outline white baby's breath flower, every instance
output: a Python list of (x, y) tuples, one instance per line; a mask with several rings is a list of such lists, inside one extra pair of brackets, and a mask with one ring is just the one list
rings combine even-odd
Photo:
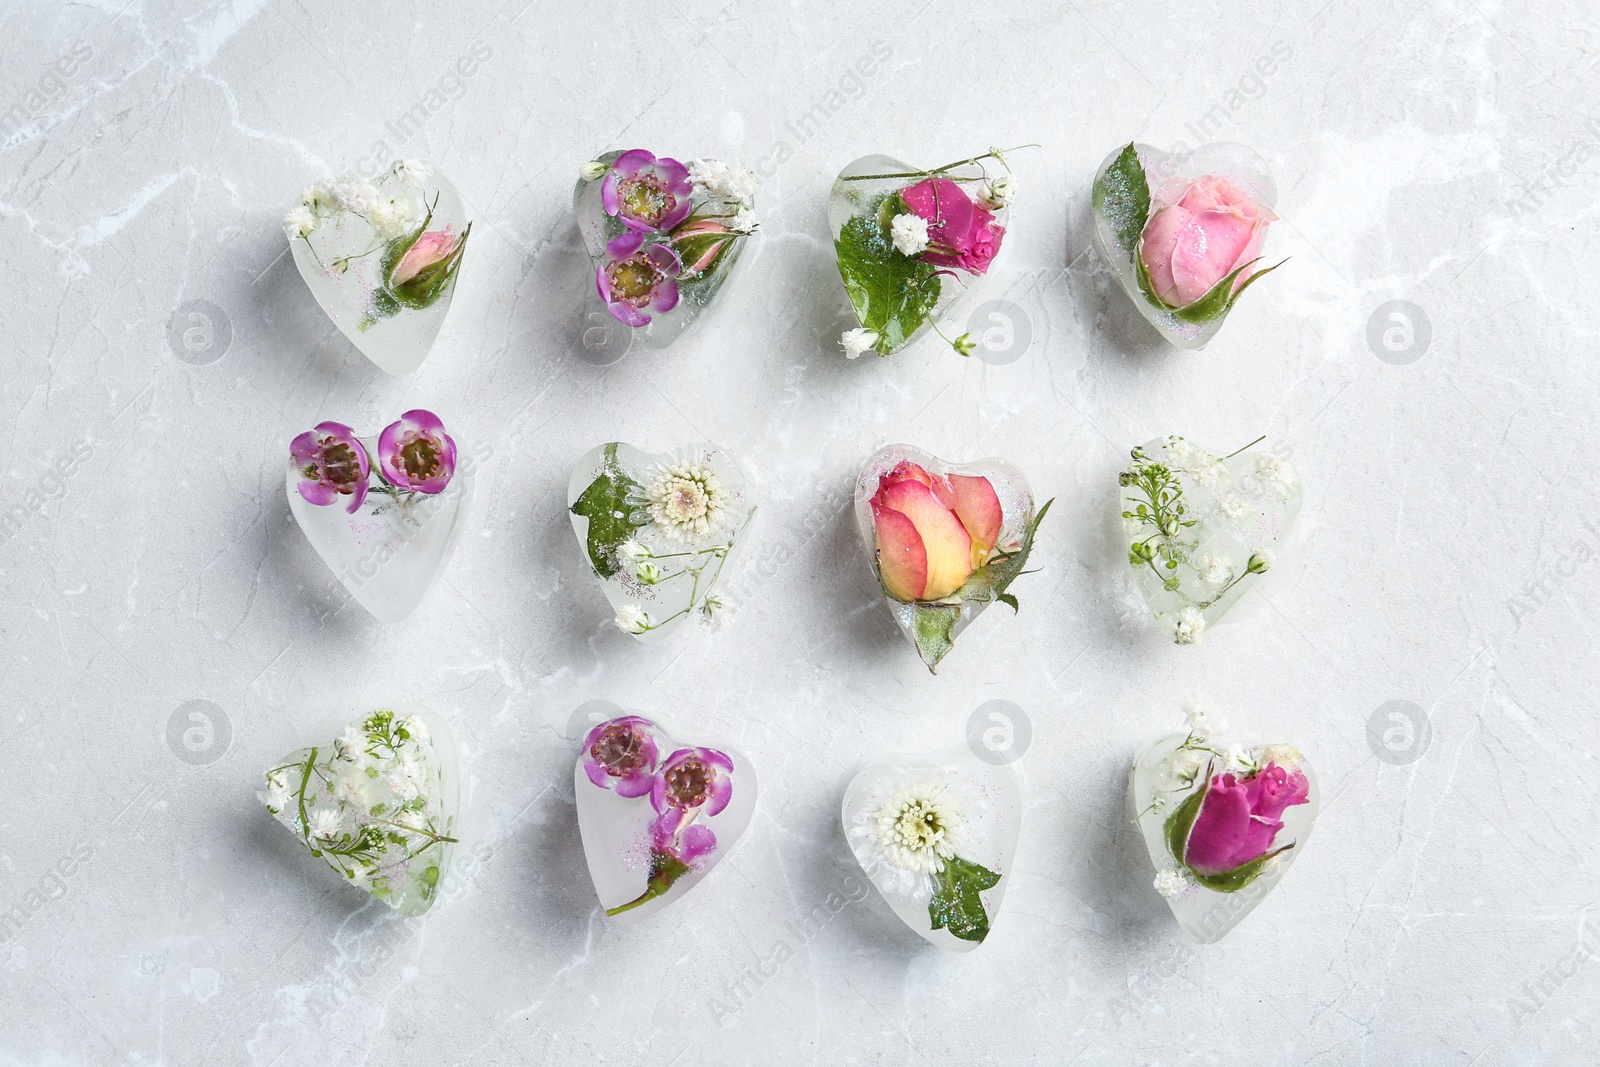
[(371, 212), (381, 198), (381, 194), (372, 182), (364, 180), (352, 183), (344, 195), (345, 202), (348, 209), (356, 213), (365, 215)]
[(641, 583), (647, 585), (657, 584), (662, 579), (662, 571), (654, 562), (645, 561), (636, 565), (633, 571), (634, 578)]
[(742, 233), (751, 233), (758, 227), (758, 218), (750, 207), (740, 207), (729, 224), (732, 230)]
[(1172, 898), (1181, 896), (1189, 889), (1191, 884), (1186, 874), (1181, 868), (1169, 867), (1158, 872), (1153, 882), (1154, 887), (1165, 898)]
[(426, 772), (422, 766), (408, 754), (393, 762), (386, 778), (386, 782), (395, 796), (406, 802), (420, 795), (426, 780)]
[(331, 784), (331, 790), (334, 797), (341, 805), (364, 808), (366, 804), (366, 787), (369, 780), (364, 771), (352, 766), (335, 776)]
[(591, 160), (583, 164), (580, 168), (580, 176), (587, 181), (595, 181), (599, 179), (610, 169), (608, 165), (597, 160)]
[(1217, 738), (1226, 733), (1227, 727), (1225, 720), (1203, 696), (1195, 696), (1184, 707), (1185, 721), (1190, 733), (1199, 739), (1210, 740)]
[(878, 332), (857, 327), (842, 334), (839, 342), (844, 351), (847, 358), (854, 359), (874, 348), (880, 339)]
[(760, 183), (754, 172), (742, 166), (734, 166), (728, 168), (722, 183), (721, 195), (743, 204), (752, 204)]
[(645, 490), (644, 499), (652, 524), (670, 538), (689, 545), (707, 538), (718, 531), (729, 517), (729, 497), (719, 478), (707, 463), (694, 459), (658, 465)]
[(369, 220), (380, 236), (389, 237), (397, 236), (407, 230), (415, 219), (415, 209), (411, 199), (404, 197), (380, 197), (372, 205)]
[(313, 840), (325, 843), (335, 842), (343, 836), (345, 821), (342, 809), (330, 806), (319, 807), (311, 813), (307, 830), (308, 834)]
[(1206, 761), (1206, 756), (1200, 751), (1190, 748), (1180, 748), (1171, 753), (1167, 761), (1170, 773), (1177, 780), (1191, 780)]
[(355, 765), (359, 768), (366, 766), (367, 758), (368, 736), (360, 726), (353, 723), (347, 725), (342, 733), (334, 742), (335, 754), (338, 759)]
[(277, 769), (266, 774), (265, 779), (266, 789), (258, 794), (258, 798), (274, 813), (281, 811), (289, 801), (288, 779), (285, 770)]
[(1191, 606), (1185, 608), (1179, 613), (1176, 623), (1174, 638), (1177, 644), (1194, 644), (1199, 642), (1207, 625), (1204, 616), (1198, 608)]
[(400, 724), (405, 730), (412, 741), (417, 743), (426, 742), (430, 735), (426, 724), (422, 718), (416, 715), (411, 715), (402, 720)]
[(924, 874), (937, 874), (966, 840), (966, 817), (958, 796), (944, 784), (920, 782), (903, 788), (879, 806), (873, 817), (876, 833), (876, 849), (882, 859), (893, 866)]
[(1237, 519), (1243, 516), (1246, 510), (1244, 501), (1236, 495), (1230, 494), (1217, 499), (1217, 505), (1219, 512), (1229, 519)]
[(318, 224), (317, 218), (313, 211), (303, 203), (291, 209), (286, 215), (284, 221), (284, 231), (289, 239), (301, 238), (305, 237), (315, 230)]
[(704, 600), (701, 610), (706, 621), (714, 631), (721, 630), (734, 615), (737, 609), (726, 601), (719, 594), (712, 594)]
[(904, 213), (895, 216), (891, 223), (891, 239), (896, 249), (906, 256), (914, 256), (927, 249), (929, 242), (927, 221), (914, 213)]
[(1238, 743), (1230, 745), (1225, 757), (1225, 769), (1229, 772), (1238, 775), (1245, 775), (1255, 770), (1255, 762), (1251, 753)]
[(408, 808), (395, 813), (390, 821), (405, 829), (414, 831), (423, 830), (426, 826), (426, 816), (421, 812), (412, 810)]
[(723, 161), (711, 159), (696, 159), (688, 161), (687, 168), (691, 183), (702, 188), (708, 195), (721, 196), (725, 189), (725, 184), (730, 172), (730, 166)]
[(431, 174), (431, 167), (423, 161), (415, 159), (396, 160), (392, 166), (392, 171), (395, 177), (406, 184), (419, 188), (423, 186)]
[(1008, 173), (980, 182), (978, 188), (978, 198), (985, 206), (998, 211), (1005, 207), (1016, 192), (1017, 184), (1016, 178)]
[(1261, 761), (1263, 765), (1267, 763), (1274, 763), (1286, 769), (1292, 769), (1298, 766), (1304, 759), (1303, 754), (1295, 746), (1287, 744), (1275, 744), (1265, 748), (1261, 754)]
[(1191, 464), (1187, 472), (1196, 483), (1207, 490), (1214, 491), (1223, 483), (1227, 475), (1227, 468), (1208, 454), (1202, 454), (1203, 458)]
[(1196, 448), (1184, 438), (1177, 436), (1170, 436), (1164, 439), (1164, 447), (1168, 457), (1170, 466), (1178, 468), (1186, 468), (1194, 454)]
[(635, 539), (629, 538), (620, 545), (617, 550), (617, 557), (624, 567), (630, 568), (642, 560), (650, 558), (652, 554), (649, 548)]
[(1257, 458), (1256, 469), (1268, 486), (1279, 496), (1286, 499), (1290, 496), (1297, 481), (1297, 474), (1285, 458), (1275, 453), (1267, 452)]
[(1201, 580), (1208, 585), (1217, 588), (1226, 585), (1233, 575), (1233, 567), (1230, 561), (1220, 555), (1210, 554), (1201, 558), (1199, 570)]
[(618, 629), (633, 635), (640, 635), (652, 628), (654, 623), (649, 613), (634, 604), (630, 603), (622, 605), (617, 611), (614, 622)]

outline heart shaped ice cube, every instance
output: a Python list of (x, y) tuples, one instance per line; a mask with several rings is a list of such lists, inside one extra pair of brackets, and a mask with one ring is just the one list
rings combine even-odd
[(685, 895), (721, 861), (749, 825), (756, 804), (757, 780), (746, 756), (726, 743), (692, 745), (676, 742), (659, 726), (643, 716), (613, 707), (615, 715), (593, 726), (584, 736), (574, 772), (577, 813), (586, 859), (599, 900), (608, 915), (632, 922), (653, 914)]
[(1296, 523), (1301, 505), (1301, 483), (1284, 450), (1252, 450), (1256, 442), (1225, 457), (1176, 436), (1161, 437), (1131, 451), (1132, 464), (1119, 477), (1125, 552), (1135, 585), (1162, 627), (1179, 644), (1193, 644), (1242, 595), (1247, 584), (1260, 582), (1263, 574), (1273, 568)]
[(274, 817), (340, 876), (407, 916), (421, 915), (435, 903), (456, 842), (459, 802), (459, 775), (455, 743), (446, 724), (422, 705), (395, 703), (347, 725), (342, 735), (324, 744), (291, 752), (266, 770), (260, 798)]
[(876, 888), (905, 924), (935, 946), (954, 951), (970, 951), (983, 942), (996, 919), (1009, 882), (1022, 819), (1021, 783), (1012, 767), (981, 759), (969, 748), (958, 745), (935, 757), (894, 755), (866, 766), (847, 787), (842, 808), (842, 825), (853, 853)]
[(1266, 162), (1248, 146), (1218, 142), (1178, 156), (1135, 142), (1115, 150), (1098, 170), (1092, 192), (1093, 240), (1098, 253), (1141, 314), (1176, 348), (1201, 349), (1217, 332), (1244, 288), (1272, 269), (1259, 261), (1267, 227), (1275, 220), (1276, 187)]
[[(472, 496), (472, 478), (477, 462), (473, 454), (457, 455), (455, 445), (432, 414), (416, 408), (378, 435), (360, 439), (343, 424), (326, 422), (295, 439), (286, 476), (286, 493), (292, 515), (319, 556), (357, 601), (382, 623), (400, 622), (414, 610), (440, 576), (459, 539)], [(405, 471), (408, 463), (417, 474), (432, 476), (414, 479)]]
[(1155, 883), (1185, 934), (1204, 945), (1218, 941), (1251, 912), (1284, 877), (1310, 834), (1321, 801), (1315, 777), (1303, 755), (1291, 745), (1225, 746), (1193, 730), (1157, 736), (1140, 747), (1133, 760), (1128, 789), (1130, 812), (1139, 829), (1157, 874)]
[(342, 177), (328, 178), (309, 187), (284, 221), (296, 266), (321, 308), (355, 347), (382, 369), (395, 375), (413, 373), (428, 355), (449, 308), (471, 227), (458, 191), (434, 166), (420, 161), (397, 161), (371, 180)]
[(579, 231), (592, 265), (592, 285), (604, 307), (615, 320), (632, 329), (634, 339), (651, 348), (665, 348), (703, 318), (728, 281), (757, 227), (754, 211), (757, 180), (751, 170), (712, 159), (691, 160), (687, 166), (669, 157), (658, 157), (644, 149), (607, 152), (584, 166), (574, 190), (574, 205)]
[(738, 461), (726, 450), (707, 443), (682, 447), (670, 453), (648, 454), (626, 443), (610, 442), (594, 448), (579, 461), (569, 482), (569, 509), (578, 544), (616, 614), (617, 626), (645, 643), (658, 642), (694, 615), (717, 627), (732, 614), (732, 606), (716, 592), (717, 583), (740, 547), (757, 505), (756, 496)]
[[(859, 325), (841, 341), (852, 358), (870, 349), (885, 356), (906, 346), (951, 312), (999, 253), (1009, 219), (1010, 171), (998, 152), (943, 167), (924, 171), (885, 155), (869, 155), (853, 161), (838, 174), (829, 196), (828, 215), (840, 273)], [(971, 354), (970, 338), (952, 341), (963, 355)]]
[(910, 445), (894, 444), (879, 450), (862, 470), (855, 492), (856, 517), (867, 555), (895, 621), (932, 672), (953, 646), (955, 638), (992, 603), (999, 600), (1016, 610), (1019, 605), (1006, 589), (1025, 567), (1038, 525), (1048, 511), (1050, 501), (1035, 514), (1033, 494), (1020, 470), (1004, 460), (991, 459), (953, 465)]

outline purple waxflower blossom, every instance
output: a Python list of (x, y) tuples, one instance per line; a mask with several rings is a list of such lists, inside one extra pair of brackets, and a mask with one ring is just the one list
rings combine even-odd
[(669, 232), (692, 211), (692, 185), (686, 168), (678, 161), (667, 157), (658, 158), (644, 149), (634, 149), (623, 153), (613, 162), (602, 183), (601, 200), (606, 213), (619, 219), (628, 230), (642, 232)]
[(630, 326), (643, 326), (652, 321), (645, 308), (661, 313), (670, 312), (679, 303), (678, 277), (684, 269), (679, 255), (667, 244), (655, 243), (645, 247), (645, 235), (638, 232), (627, 232), (613, 239), (606, 246), (607, 258), (596, 268), (596, 284), (599, 294), (613, 317)]
[(586, 736), (583, 743), (583, 767), (589, 779), (599, 788), (613, 788), (622, 797), (637, 798), (651, 791), (654, 784), (658, 752), (649, 720), (636, 716), (623, 716), (597, 725)]
[(444, 430), (442, 421), (432, 412), (422, 409), (412, 409), (382, 431), (378, 444), (379, 465), (384, 478), (398, 488), (415, 491), (430, 495), (442, 492), (448, 485), (455, 471), (457, 454), (454, 441)]
[(695, 818), (695, 813), (691, 811), (670, 810), (664, 813), (651, 823), (650, 832), (651, 847), (653, 852), (665, 854), (686, 866), (693, 867), (696, 861), (714, 851), (718, 845), (715, 833), (708, 827), (697, 824), (684, 825)]
[(694, 748), (676, 750), (663, 765), (651, 788), (652, 805), (658, 813), (667, 814), (672, 807), (686, 813), (705, 806), (707, 816), (715, 816), (723, 811), (731, 797), (733, 763), (724, 753), (708, 748)]
[(291, 444), (291, 459), (302, 476), (297, 488), (303, 498), (312, 505), (323, 506), (333, 503), (341, 495), (352, 497), (346, 511), (351, 514), (359, 509), (368, 491), (371, 468), (367, 451), (348, 426), (328, 420), (295, 437)]

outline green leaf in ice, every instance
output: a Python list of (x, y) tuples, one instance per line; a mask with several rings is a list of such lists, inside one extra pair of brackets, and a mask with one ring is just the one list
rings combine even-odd
[(616, 549), (631, 537), (641, 524), (631, 521), (630, 493), (640, 490), (640, 486), (622, 471), (617, 458), (618, 443), (614, 442), (606, 444), (601, 470), (596, 478), (572, 506), (570, 511), (588, 519), (587, 548), (591, 563), (597, 575), (603, 579), (611, 578), (617, 571)]
[(1118, 248), (1124, 255), (1133, 256), (1140, 237), (1148, 220), (1151, 199), (1147, 178), (1134, 144), (1130, 143), (1095, 182), (1092, 193), (1093, 211), (1097, 217), (1104, 217), (1109, 223)]
[(1235, 292), (1233, 288), (1240, 275), (1260, 260), (1252, 260), (1240, 266), (1216, 283), (1208, 292), (1192, 303), (1179, 307), (1168, 305), (1156, 294), (1141, 255), (1135, 255), (1136, 275), (1140, 289), (1151, 303), (1182, 321), (1197, 324), (1203, 324), (1226, 314), (1244, 291), (1258, 279), (1280, 267), (1285, 260), (1249, 275)]
[(933, 674), (937, 665), (953, 646), (952, 631), (962, 612), (960, 603), (926, 602), (913, 602), (912, 635), (920, 656)]
[(876, 350), (885, 356), (904, 346), (928, 318), (940, 296), (941, 284), (934, 265), (901, 253), (887, 236), (887, 216), (899, 202), (897, 193), (881, 196), (867, 210), (846, 222), (835, 242), (840, 273), (859, 322), (865, 329), (879, 333)]
[(1191, 868), (1190, 872), (1198, 884), (1219, 892), (1235, 892), (1247, 886), (1261, 874), (1268, 863), (1278, 855), (1293, 848), (1293, 844), (1288, 844), (1231, 870), (1217, 874), (1204, 874), (1195, 871)]
[(981, 866), (958, 857), (946, 860), (942, 871), (933, 875), (934, 891), (929, 907), (932, 929), (946, 928), (956, 937), (967, 941), (982, 942), (989, 931), (989, 919), (979, 893), (997, 885), (1001, 876)]

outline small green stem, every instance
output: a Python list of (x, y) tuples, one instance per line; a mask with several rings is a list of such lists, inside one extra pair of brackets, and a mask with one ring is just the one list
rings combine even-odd
[(1264, 434), (1255, 440), (1222, 458), (1224, 461), (1232, 458), (1240, 453), (1249, 449), (1267, 438)]

